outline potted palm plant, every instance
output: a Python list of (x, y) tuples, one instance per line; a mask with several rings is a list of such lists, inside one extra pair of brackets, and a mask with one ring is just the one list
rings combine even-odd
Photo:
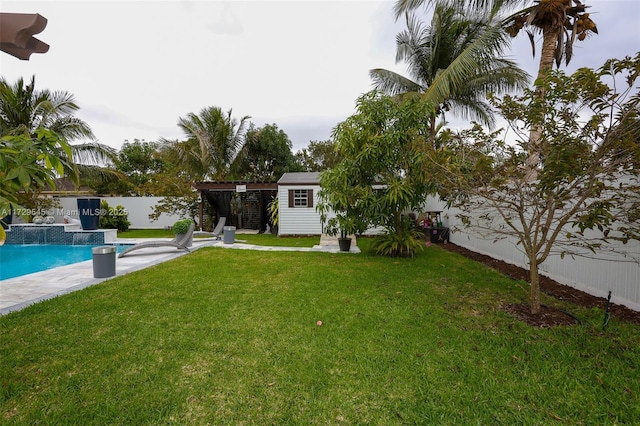
[[(175, 241), (179, 241), (184, 238), (185, 234), (187, 234), (191, 225), (196, 222), (190, 219), (182, 219), (175, 222), (172, 227), (175, 237)], [(192, 246), (192, 239), (191, 237), (185, 245), (188, 247)]]
[(337, 173), (327, 173), (327, 171), (321, 173), (321, 189), (319, 193), (319, 202), (315, 209), (320, 213), (321, 221), (324, 227), (324, 231), (329, 235), (335, 236), (339, 235), (338, 241), (341, 251), (349, 251), (351, 243), (350, 235), (360, 234), (367, 229), (367, 222), (360, 213), (358, 206), (361, 202), (363, 194), (351, 185), (342, 173), (340, 167), (336, 166)]
[(349, 252), (352, 240), (349, 236), (356, 232), (356, 225), (353, 218), (343, 213), (339, 213), (335, 216), (328, 220), (324, 231), (329, 235), (334, 236), (338, 236), (338, 243), (341, 251)]

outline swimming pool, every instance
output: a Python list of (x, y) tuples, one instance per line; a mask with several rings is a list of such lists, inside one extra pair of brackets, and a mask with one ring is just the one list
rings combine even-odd
[[(70, 264), (84, 261), (92, 259), (92, 249), (96, 245), (30, 245), (6, 244), (0, 247), (0, 280), (17, 277), (23, 275), (46, 270)], [(116, 245), (118, 253), (129, 245)]]

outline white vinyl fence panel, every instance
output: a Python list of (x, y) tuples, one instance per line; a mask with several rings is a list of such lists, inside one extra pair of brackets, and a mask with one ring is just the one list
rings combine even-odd
[[(182, 218), (174, 215), (162, 214), (158, 220), (152, 222), (149, 216), (153, 211), (153, 207), (164, 197), (92, 197), (107, 201), (110, 207), (115, 209), (119, 204), (128, 212), (128, 219), (131, 223), (130, 228), (135, 229), (152, 229), (171, 227), (175, 221)], [(56, 222), (62, 223), (64, 214), (77, 218), (77, 198), (73, 197), (60, 197), (59, 200), (63, 208), (56, 210), (54, 217), (56, 217)]]
[[(640, 258), (640, 242), (632, 241), (626, 244), (616, 243), (616, 252), (629, 254), (603, 254), (597, 253), (591, 258), (566, 256), (562, 258), (558, 255), (551, 255), (539, 268), (540, 273), (561, 283), (580, 290), (592, 295), (606, 298), (611, 291), (612, 296), (612, 302), (623, 305), (640, 312), (640, 265), (632, 261), (630, 257)], [(449, 225), (452, 229), (450, 240), (455, 244), (509, 263), (528, 269), (527, 257), (519, 246), (515, 237), (496, 241), (491, 238), (482, 238), (465, 229), (457, 219), (453, 210), (445, 210), (444, 216), (448, 219)]]

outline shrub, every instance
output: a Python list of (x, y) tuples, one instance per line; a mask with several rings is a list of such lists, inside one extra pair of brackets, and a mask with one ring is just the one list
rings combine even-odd
[(424, 243), (422, 238), (423, 234), (415, 229), (414, 223), (406, 218), (402, 222), (400, 229), (387, 229), (383, 235), (376, 236), (371, 246), (377, 254), (393, 257), (412, 257), (415, 251), (424, 249)]
[(99, 228), (104, 229), (116, 229), (121, 232), (129, 230), (130, 223), (128, 220), (128, 212), (122, 205), (118, 205), (114, 208), (110, 207), (107, 201), (103, 200), (101, 202), (101, 212), (99, 222)]
[(188, 232), (189, 228), (192, 223), (196, 223), (193, 220), (189, 219), (183, 219), (176, 221), (173, 226), (172, 229), (175, 234), (185, 234)]

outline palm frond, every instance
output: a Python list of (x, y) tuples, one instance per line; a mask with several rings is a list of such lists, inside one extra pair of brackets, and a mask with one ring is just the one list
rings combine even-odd
[(374, 88), (388, 94), (395, 95), (407, 92), (417, 92), (421, 93), (424, 92), (425, 88), (419, 84), (395, 72), (384, 69), (371, 69), (369, 74), (373, 81)]
[[(494, 125), (493, 112), (483, 98), (490, 92), (502, 93), (526, 87), (531, 77), (514, 62), (502, 57), (502, 53), (509, 45), (510, 40), (503, 29), (504, 21), (498, 16), (499, 4), (515, 2), (489, 1), (463, 2), (450, 0), (446, 1), (417, 2), (399, 1), (395, 6), (408, 8), (425, 3), (434, 8), (430, 26), (425, 27), (415, 14), (411, 14), (404, 10), (407, 28), (396, 36), (397, 51), (396, 60), (407, 63), (409, 78), (381, 68), (369, 71), (375, 88), (389, 94), (399, 96), (410, 93), (422, 93), (422, 99), (435, 106), (437, 111), (443, 112), (450, 109), (454, 113), (463, 117), (474, 119), (490, 126)], [(489, 13), (471, 8), (470, 3), (490, 9)]]
[(505, 38), (505, 34), (499, 25), (491, 24), (485, 26), (475, 39), (468, 45), (463, 48), (447, 68), (438, 74), (423, 96), (424, 100), (436, 105), (452, 97), (458, 87), (464, 86), (469, 77), (474, 75), (485, 67), (487, 57), (493, 52), (493, 54), (498, 53), (508, 41)]
[(500, 14), (520, 7), (530, 3), (530, 0), (436, 0), (397, 0), (393, 8), (396, 20), (407, 12), (411, 12), (423, 6), (427, 11), (437, 7), (455, 7), (462, 10), (468, 15), (475, 12), (482, 13), (485, 17), (494, 18)]
[(85, 143), (71, 145), (73, 158), (74, 162), (83, 165), (109, 165), (114, 163), (117, 157), (117, 150), (109, 146), (95, 142)]
[[(178, 125), (185, 133), (191, 141), (197, 144), (197, 150), (194, 145), (188, 150), (181, 152), (182, 158), (193, 165), (196, 159), (200, 163), (196, 174), (215, 179), (222, 179), (228, 174), (230, 167), (241, 148), (244, 141), (244, 134), (249, 116), (242, 117), (239, 121), (232, 117), (232, 109), (225, 113), (218, 107), (206, 107), (201, 110), (199, 114), (190, 113), (185, 117), (179, 119)], [(183, 144), (180, 149), (187, 148)]]
[(80, 180), (99, 181), (127, 180), (127, 176), (116, 170), (111, 168), (106, 167), (102, 167), (94, 165), (78, 164), (77, 163), (76, 167)]
[(450, 110), (463, 119), (471, 121), (476, 121), (490, 128), (494, 128), (495, 124), (495, 118), (492, 107), (487, 102), (480, 100), (473, 94), (469, 96), (460, 95), (450, 101)]

